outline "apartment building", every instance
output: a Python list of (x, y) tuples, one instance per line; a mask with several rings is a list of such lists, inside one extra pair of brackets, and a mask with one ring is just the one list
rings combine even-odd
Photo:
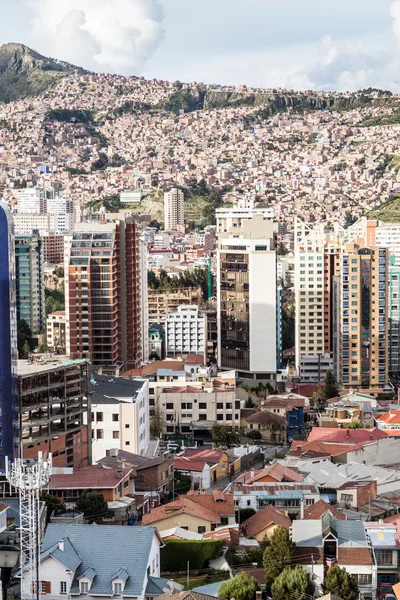
[(240, 422), (240, 400), (236, 399), (235, 380), (221, 379), (217, 378), (202, 384), (193, 382), (188, 385), (177, 385), (169, 387), (164, 387), (159, 390), (156, 399), (156, 412), (161, 418), (163, 425), (163, 432), (167, 434), (176, 433), (194, 433), (196, 438), (210, 437), (210, 431), (214, 424), (225, 425), (235, 430), (239, 430)]
[(141, 236), (139, 241), (140, 259), (140, 274), (141, 296), (141, 333), (142, 355), (142, 361), (147, 363), (149, 356), (149, 324), (148, 301), (148, 278), (147, 273), (148, 251), (147, 244)]
[(237, 369), (240, 377), (267, 381), (274, 386), (276, 381), (278, 333), (275, 234), (275, 226), (271, 220), (264, 219), (263, 215), (255, 215), (250, 219), (244, 220), (241, 228), (234, 228), (228, 233), (218, 234), (217, 257), (217, 303), (218, 325), (218, 366), (222, 369)]
[(90, 424), (84, 423), (84, 417), (90, 409), (89, 379), (90, 369), (88, 362), (84, 360), (72, 362), (63, 357), (49, 359), (44, 355), (34, 355), (34, 360), (18, 360), (19, 416), (19, 441), (23, 448), (23, 458), (37, 458), (38, 452), (52, 452), (54, 467), (82, 467), (90, 464), (91, 458)]
[(207, 340), (207, 325), (206, 316), (200, 312), (198, 306), (182, 305), (174, 312), (168, 313), (166, 320), (166, 346), (167, 355), (186, 354), (192, 354), (205, 355)]
[(184, 195), (183, 191), (177, 188), (173, 188), (164, 194), (164, 227), (165, 231), (176, 231), (179, 225), (184, 225)]
[[(146, 454), (150, 441), (149, 398), (149, 384), (148, 380), (136, 378), (128, 379), (118, 377), (112, 378), (95, 375), (92, 380), (91, 389), (92, 394), (91, 403), (92, 457), (94, 465), (108, 454), (110, 450), (115, 448), (141, 455)], [(87, 424), (87, 414), (84, 418)]]
[(38, 188), (26, 188), (18, 191), (17, 200), (17, 210), (18, 214), (23, 213), (44, 214), (48, 213), (73, 214), (74, 210), (73, 199), (63, 194), (63, 192), (59, 189), (48, 188), (50, 189), (36, 187)]
[(180, 288), (172, 291), (160, 290), (154, 290), (150, 289), (148, 293), (148, 307), (149, 321), (150, 325), (158, 323), (165, 323), (167, 315), (172, 312), (176, 312), (180, 305), (197, 305), (201, 304), (203, 297), (201, 287), (197, 288)]
[(25, 320), (31, 329), (33, 335), (37, 335), (45, 330), (45, 299), (44, 276), (44, 264), (43, 245), (42, 240), (39, 235), (34, 234), (29, 236), (15, 236), (15, 250), (16, 284), (17, 316), (18, 320)]
[(250, 206), (246, 207), (222, 208), (216, 209), (216, 213), (217, 233), (226, 233), (232, 230), (241, 229), (243, 226), (244, 221), (250, 220), (257, 215), (261, 215), (264, 220), (274, 220), (274, 209), (266, 207), (254, 207), (254, 202)]
[(47, 346), (54, 350), (54, 351), (65, 352), (66, 344), (66, 320), (65, 311), (56, 311), (49, 314), (47, 318), (46, 324)]
[(362, 229), (359, 222), (346, 230), (338, 227), (332, 232), (325, 232), (324, 225), (320, 225), (312, 230), (296, 218), (295, 286), (296, 306), (296, 367), (303, 381), (317, 381), (323, 379), (327, 369), (333, 369), (342, 390), (353, 388), (367, 390), (373, 395), (383, 391), (388, 381), (388, 318), (387, 311), (389, 274), (388, 249), (367, 245), (366, 240), (374, 242), (370, 227)]
[(79, 224), (71, 237), (67, 238), (65, 260), (67, 350), (72, 359), (88, 358), (95, 367), (102, 367), (104, 373), (116, 374), (128, 368), (136, 368), (140, 365), (142, 357), (141, 285), (140, 266), (139, 234), (136, 222), (131, 216), (125, 219), (107, 223), (89, 223)]

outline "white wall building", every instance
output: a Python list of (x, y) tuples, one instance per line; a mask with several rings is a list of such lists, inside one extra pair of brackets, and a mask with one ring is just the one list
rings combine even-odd
[(165, 231), (175, 231), (178, 225), (184, 225), (184, 195), (183, 191), (177, 188), (173, 188), (169, 191), (164, 193), (164, 227)]
[(252, 219), (244, 220), (241, 227), (218, 235), (217, 256), (217, 302), (218, 346), (218, 366), (222, 369), (237, 369), (241, 377), (263, 379), (270, 382), (274, 386), (276, 380), (278, 340), (275, 233), (276, 227), (273, 222), (260, 215), (255, 215)]
[[(95, 382), (91, 389), (93, 393), (92, 400), (92, 460), (94, 464), (106, 455), (106, 451), (115, 448), (142, 455), (146, 454), (150, 441), (149, 398), (149, 380), (141, 379), (111, 378), (100, 376), (95, 376)], [(85, 414), (83, 422), (87, 423), (87, 418)]]
[(206, 350), (207, 322), (206, 316), (200, 312), (198, 306), (186, 305), (182, 305), (177, 308), (177, 311), (168, 313), (166, 320), (166, 351), (168, 355), (183, 354), (195, 354), (204, 355)]
[(148, 302), (148, 277), (147, 273), (148, 267), (148, 251), (147, 244), (141, 237), (139, 241), (140, 257), (141, 287), (141, 328), (142, 350), (142, 361), (147, 363), (149, 355), (149, 325)]
[(232, 230), (242, 228), (244, 221), (252, 219), (256, 215), (261, 215), (264, 220), (273, 220), (274, 216), (274, 211), (272, 208), (258, 207), (254, 208), (253, 206), (249, 208), (245, 207), (239, 208), (240, 207), (232, 208), (220, 208), (216, 210), (217, 233), (226, 233)]

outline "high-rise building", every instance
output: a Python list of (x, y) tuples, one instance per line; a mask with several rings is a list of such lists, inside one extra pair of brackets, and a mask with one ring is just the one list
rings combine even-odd
[(276, 381), (277, 361), (277, 294), (276, 275), (275, 224), (270, 220), (264, 219), (263, 215), (257, 215), (243, 221), (241, 227), (234, 228), (228, 233), (221, 232), (218, 236), (217, 255), (218, 341), (218, 366), (223, 369), (237, 369), (239, 377), (268, 381), (273, 387)]
[(207, 325), (206, 316), (199, 312), (198, 306), (182, 305), (178, 307), (176, 312), (172, 312), (167, 315), (166, 324), (166, 351), (168, 355), (183, 354), (196, 354), (204, 356), (206, 352), (207, 338)]
[(217, 233), (225, 232), (230, 232), (235, 229), (243, 226), (244, 221), (251, 219), (256, 215), (261, 215), (266, 220), (273, 220), (274, 216), (274, 209), (269, 207), (256, 206), (252, 203), (248, 206), (240, 206), (229, 208), (220, 208), (216, 210), (216, 229)]
[(136, 222), (132, 217), (108, 223), (83, 223), (78, 225), (72, 236), (66, 239), (66, 262), (65, 266), (67, 351), (73, 359), (88, 358), (95, 368), (103, 367), (103, 372), (117, 373), (121, 370), (139, 367), (142, 359), (141, 328), (141, 296), (139, 234)]
[(12, 215), (5, 203), (0, 202), (0, 445), (0, 471), (4, 470), (6, 457), (12, 458), (18, 455), (18, 392), (16, 372), (17, 352), (17, 324), (15, 278), (15, 259)]
[(148, 336), (149, 326), (148, 293), (148, 250), (146, 241), (141, 237), (139, 241), (140, 253), (140, 267), (141, 289), (141, 328), (142, 350), (142, 361), (147, 363), (149, 356), (149, 340)]
[(164, 227), (165, 231), (175, 231), (178, 225), (184, 225), (184, 195), (183, 191), (177, 188), (173, 188), (164, 194)]
[(366, 227), (362, 230), (360, 221), (346, 230), (337, 226), (333, 232), (325, 232), (324, 224), (311, 229), (297, 218), (296, 224), (295, 273), (296, 321), (296, 368), (303, 381), (315, 381), (322, 380), (327, 370), (332, 368), (341, 389), (360, 389), (376, 394), (383, 391), (388, 381), (388, 317), (387, 313), (389, 270), (387, 248), (376, 248), (376, 239)]
[(17, 309), (17, 316), (18, 320), (25, 320), (34, 335), (37, 335), (45, 329), (45, 303), (44, 270), (43, 242), (40, 236), (35, 234), (28, 236), (15, 236), (16, 291)]
[(41, 214), (51, 213), (52, 214), (73, 214), (74, 210), (74, 204), (72, 198), (65, 196), (60, 189), (30, 188), (26, 188), (18, 191), (17, 200), (17, 210), (18, 214), (24, 213)]

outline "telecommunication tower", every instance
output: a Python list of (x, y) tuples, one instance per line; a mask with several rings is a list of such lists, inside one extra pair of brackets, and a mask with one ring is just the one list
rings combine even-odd
[(50, 453), (48, 460), (44, 461), (41, 452), (36, 460), (18, 458), (11, 462), (7, 460), (6, 465), (6, 476), (11, 488), (18, 489), (20, 505), (20, 563), (21, 585), (21, 600), (31, 600), (38, 599), (41, 590), (39, 589), (40, 581), (39, 571), (40, 559), (39, 506), (40, 490), (48, 484), (51, 475), (52, 463), (52, 458)]

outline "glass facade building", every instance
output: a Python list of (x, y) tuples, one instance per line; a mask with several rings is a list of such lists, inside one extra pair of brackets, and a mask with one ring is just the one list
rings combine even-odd
[(16, 370), (17, 360), (17, 327), (16, 304), (15, 266), (13, 221), (11, 213), (5, 203), (0, 202), (0, 471), (4, 471), (6, 455), (11, 459), (18, 454), (18, 394)]

